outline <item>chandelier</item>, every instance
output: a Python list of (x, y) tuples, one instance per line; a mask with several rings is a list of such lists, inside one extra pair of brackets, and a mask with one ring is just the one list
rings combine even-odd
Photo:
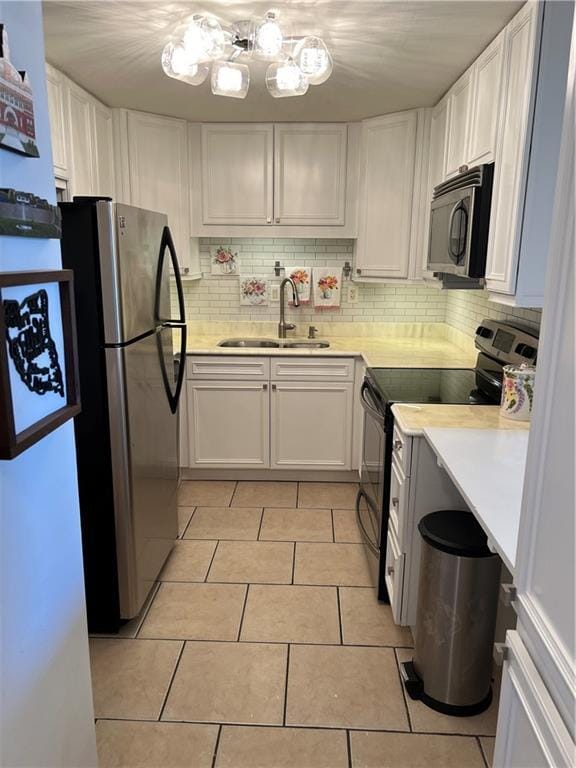
[(275, 98), (304, 95), (310, 86), (323, 83), (329, 78), (333, 67), (332, 58), (323, 40), (316, 36), (292, 36), (289, 24), (276, 10), (269, 10), (262, 18), (226, 25), (214, 16), (195, 14), (164, 48), (161, 59), (163, 71), (168, 76), (192, 85), (198, 85), (206, 81), (211, 67), (211, 88), (213, 94), (237, 98), (246, 98), (250, 81), (250, 69), (246, 61), (255, 60), (270, 62), (266, 72), (265, 81), (269, 93)]

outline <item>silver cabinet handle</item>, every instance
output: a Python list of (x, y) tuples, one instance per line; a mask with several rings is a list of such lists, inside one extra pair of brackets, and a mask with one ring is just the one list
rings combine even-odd
[(267, 391), (268, 387), (268, 385), (269, 384), (265, 383), (262, 388), (263, 388), (263, 391)]
[(357, 268), (356, 271), (356, 272), (358, 275), (362, 274), (362, 270)]
[(275, 219), (276, 223), (280, 223), (280, 221), (281, 221), (279, 217), (278, 217)]
[(394, 574), (394, 567), (392, 566), (388, 566), (387, 569), (387, 574), (391, 576)]
[(398, 508), (399, 504), (399, 498), (397, 497), (393, 497), (392, 500), (392, 506), (396, 508)]
[(277, 386), (276, 384), (272, 384), (272, 391), (276, 391), (277, 390)]
[(267, 223), (270, 224), (272, 223), (272, 218), (270, 217), (267, 218)]
[(402, 448), (402, 444), (403, 445), (401, 440), (395, 440), (393, 445), (394, 449), (394, 450), (398, 451)]

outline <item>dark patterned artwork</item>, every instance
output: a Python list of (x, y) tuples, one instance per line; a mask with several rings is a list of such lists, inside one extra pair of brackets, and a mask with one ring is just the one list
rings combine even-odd
[(19, 377), (29, 390), (39, 395), (43, 395), (49, 392), (65, 397), (63, 377), (55, 344), (50, 333), (48, 310), (48, 296), (46, 290), (41, 289), (26, 297), (22, 302), (11, 300), (4, 300), (4, 313), (5, 329), (9, 352)]

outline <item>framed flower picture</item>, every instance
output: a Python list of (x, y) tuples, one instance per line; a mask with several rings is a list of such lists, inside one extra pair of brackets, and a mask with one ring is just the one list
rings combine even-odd
[(0, 273), (0, 459), (12, 459), (80, 412), (80, 403), (73, 289), (73, 274), (71, 270)]
[(240, 277), (240, 302), (241, 306), (268, 306), (268, 280), (257, 276)]
[(215, 246), (210, 249), (211, 274), (219, 276), (236, 276), (238, 273), (238, 253), (233, 251), (230, 247), (224, 246)]

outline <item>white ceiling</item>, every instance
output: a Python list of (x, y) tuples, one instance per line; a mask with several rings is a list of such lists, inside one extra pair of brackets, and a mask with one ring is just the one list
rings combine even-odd
[[(432, 106), (523, 4), (498, 0), (408, 0), (392, 2), (385, 0), (252, 0), (205, 0), (198, 3), (122, 0), (44, 1), (46, 59), (109, 106), (129, 108), (200, 121), (347, 121), (419, 106)], [(325, 84), (311, 88), (304, 97), (273, 99), (264, 86), (265, 63), (251, 62), (251, 86), (245, 101), (211, 95), (209, 81), (195, 88), (164, 76), (160, 66), (160, 53), (176, 24), (197, 10), (212, 12), (228, 22), (263, 14), (272, 5), (290, 16), (294, 34), (319, 34), (325, 39), (334, 57), (334, 73)]]

